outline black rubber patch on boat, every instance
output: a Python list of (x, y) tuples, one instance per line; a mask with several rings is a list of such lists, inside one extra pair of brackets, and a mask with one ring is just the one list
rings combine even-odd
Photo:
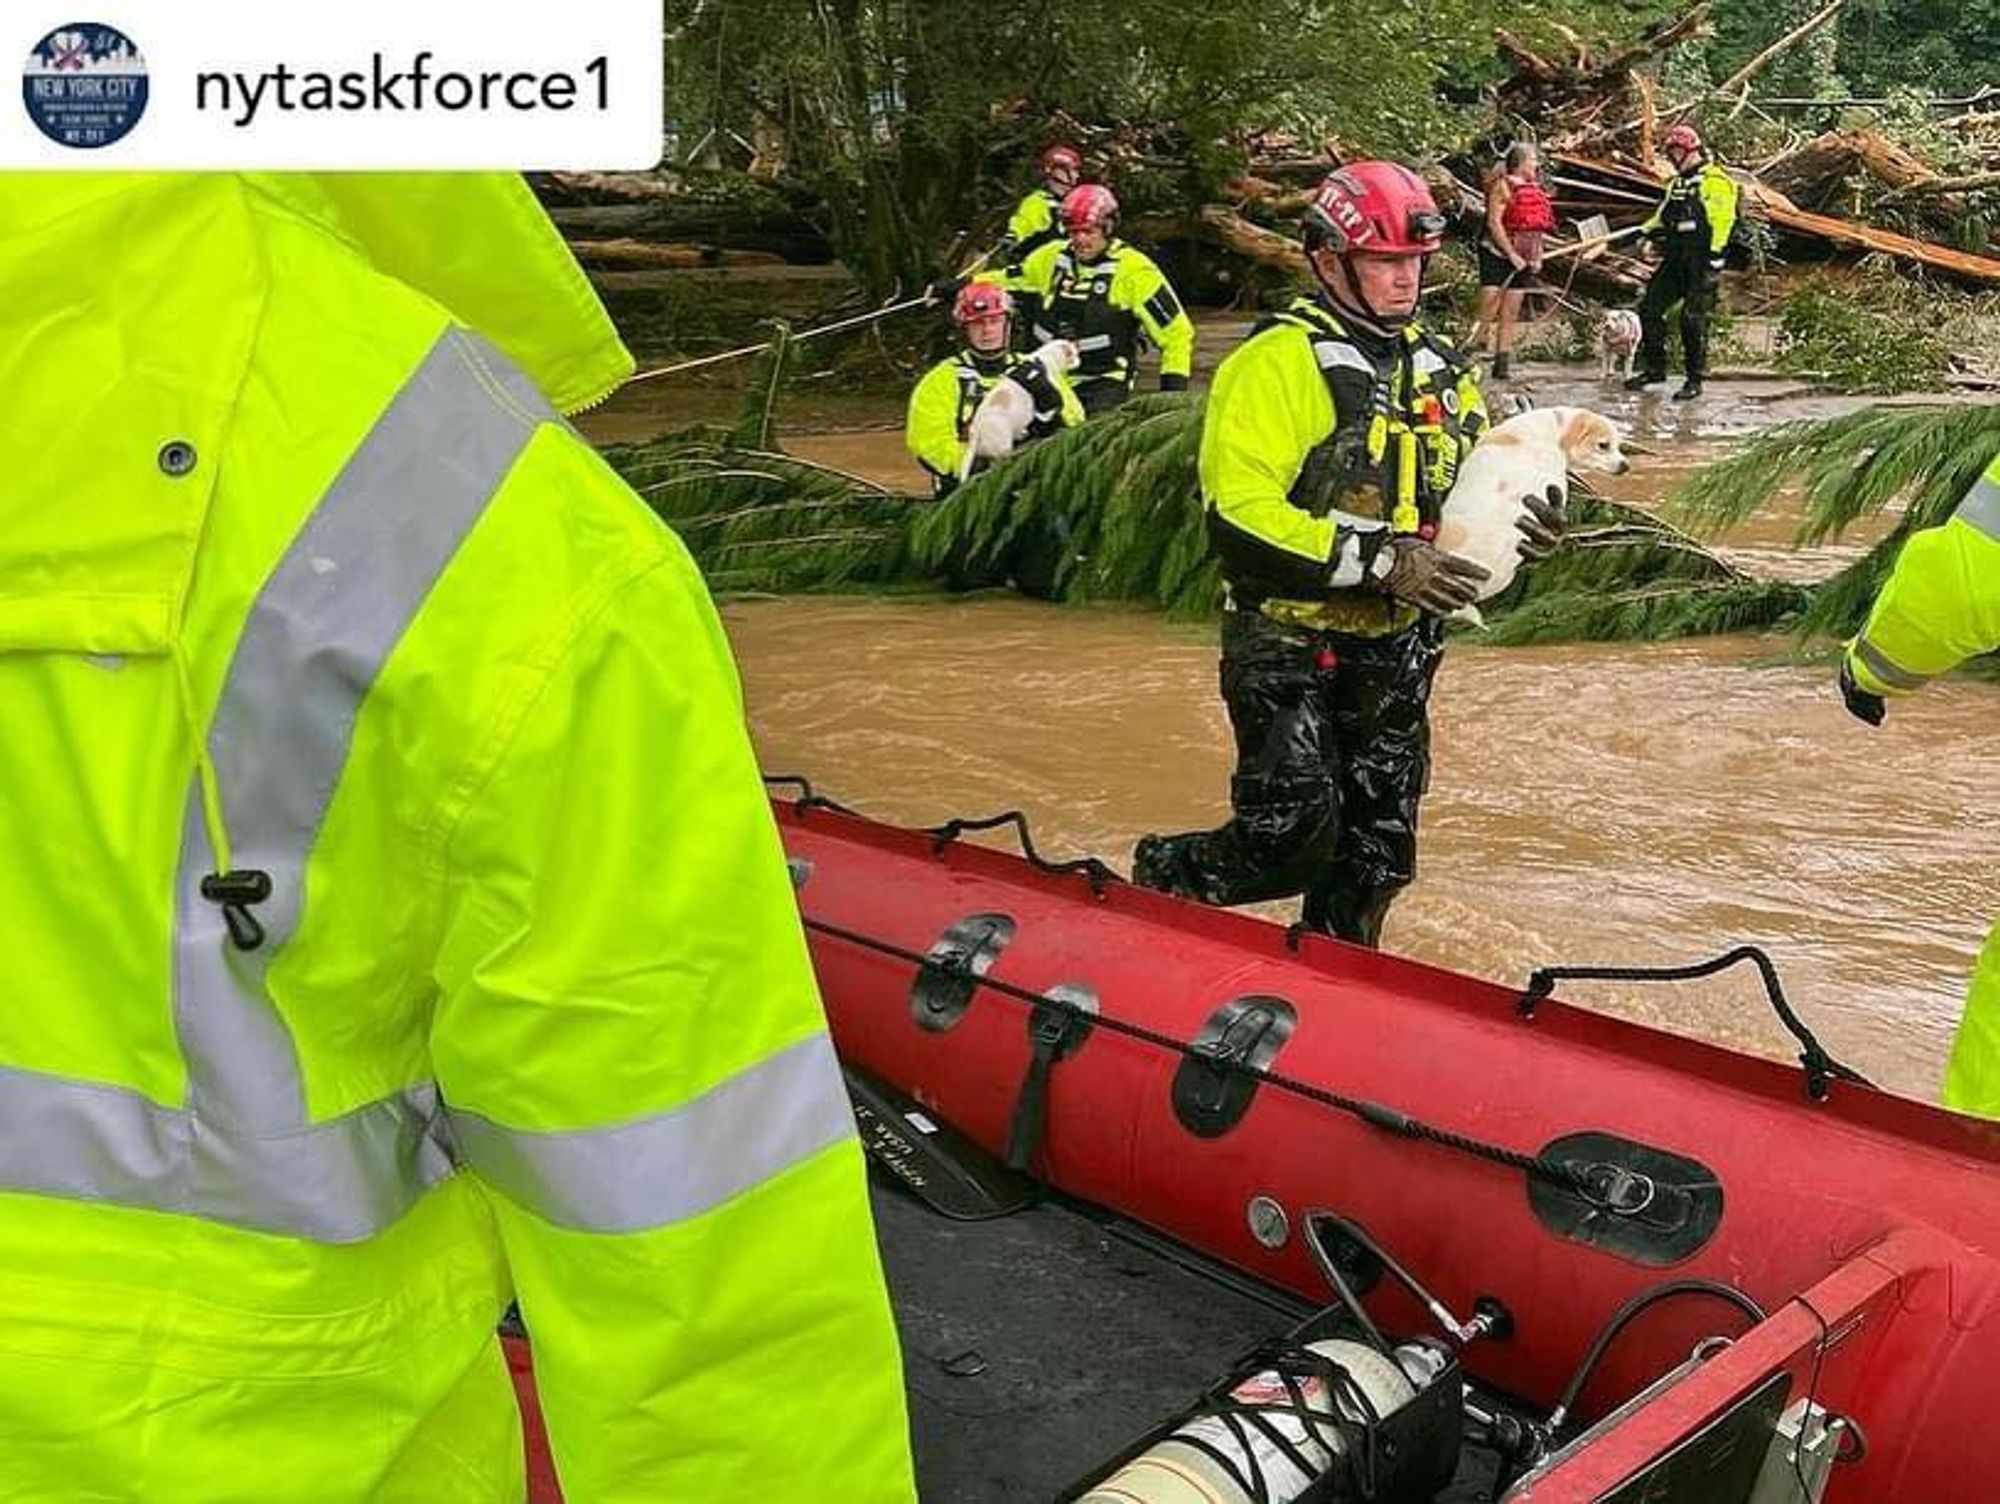
[(978, 990), (976, 978), (985, 974), (1016, 933), (1016, 921), (1003, 913), (976, 913), (954, 921), (931, 947), (911, 987), (911, 1016), (919, 1027), (930, 1032), (946, 1032), (958, 1023)]
[(1542, 1157), (1573, 1167), (1589, 1181), (1588, 1192), (1559, 1186), (1536, 1174), (1528, 1177), (1529, 1203), (1538, 1221), (1554, 1234), (1647, 1266), (1668, 1266), (1690, 1257), (1709, 1241), (1723, 1217), (1724, 1189), (1711, 1170), (1696, 1161), (1611, 1134), (1584, 1131), (1553, 1140), (1542, 1151)]
[(1291, 1036), (1296, 1024), (1296, 1010), (1288, 1001), (1278, 996), (1251, 994), (1234, 998), (1213, 1012), (1190, 1043), (1194, 1052), (1183, 1059), (1172, 1080), (1171, 1099), (1177, 1119), (1191, 1132), (1205, 1139), (1222, 1136), (1244, 1116), (1260, 1084), (1231, 1065), (1266, 1068)]

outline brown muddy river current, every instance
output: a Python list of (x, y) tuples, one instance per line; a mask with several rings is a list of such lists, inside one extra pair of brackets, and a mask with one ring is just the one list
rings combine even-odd
[[(1514, 985), (1548, 963), (1673, 964), (1754, 942), (1774, 956), (1792, 1001), (1835, 1055), (1895, 1091), (1933, 1096), (1979, 940), (1999, 905), (1992, 805), (2000, 782), (2000, 688), (1952, 680), (1892, 705), (1887, 725), (1874, 731), (1845, 714), (1826, 666), (1788, 662), (1789, 638), (1721, 638), (1672, 643), (1491, 648), (1461, 636), (1448, 649), (1433, 700), (1434, 772), (1423, 814), (1419, 877), (1389, 916), (1386, 948)], [(754, 736), (767, 771), (808, 774), (822, 791), (889, 821), (918, 824), (1021, 807), (1050, 854), (1097, 853), (1123, 871), (1139, 834), (1209, 824), (1225, 817), (1231, 741), (1216, 689), (1214, 627), (1175, 625), (1136, 610), (1064, 608), (992, 594), (948, 600), (791, 599), (730, 601), (723, 613), (740, 662)], [(1748, 973), (1686, 985), (1571, 984), (1568, 999), (1784, 1059), (1794, 1053)], [(1759, 413), (1712, 394), (1701, 406), (1733, 416), (1694, 429), (1683, 410), (1591, 393), (1592, 401), (1663, 452), (1609, 488), (1624, 501), (1655, 502), (1676, 476), (1747, 428), (1800, 413), (1778, 392)], [(1854, 556), (1858, 538), (1803, 556), (1785, 548), (1795, 514), (1759, 517), (1727, 543), (1759, 573), (1823, 574)], [(798, 453), (915, 489), (896, 431), (793, 437)], [(893, 417), (879, 403), (845, 423)], [(1544, 404), (1585, 395), (1557, 390), (1536, 395)]]

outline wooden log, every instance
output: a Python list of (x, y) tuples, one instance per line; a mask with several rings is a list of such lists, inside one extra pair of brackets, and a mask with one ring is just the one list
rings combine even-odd
[(1579, 48), (1574, 64), (1553, 62), (1504, 29), (1495, 31), (1495, 48), (1514, 66), (1514, 75), (1500, 85), (1495, 94), (1504, 109), (1546, 120), (1623, 94), (1631, 87), (1634, 68), (1704, 30), (1708, 23), (1709, 0), (1699, 0), (1671, 24), (1649, 28), (1636, 41), (1594, 60)]
[(583, 201), (608, 200), (616, 202), (657, 201), (672, 197), (677, 188), (664, 174), (655, 172), (551, 172), (544, 176), (559, 192)]
[(1960, 193), (2000, 186), (2000, 171), (1987, 171), (1954, 177), (1933, 177), (1894, 189), (1884, 198), (1925, 197)]
[[(1946, 273), (1957, 279), (1980, 286), (2000, 286), (2000, 260), (1799, 208), (1782, 195), (1752, 184), (1751, 189), (1759, 192), (1768, 221), (1776, 228), (1832, 246), (1883, 254), (1900, 261), (1914, 262)], [(1613, 162), (1565, 153), (1554, 153), (1551, 159), (1563, 165), (1638, 186), (1658, 186), (1650, 176)]]
[[(1825, 132), (1764, 166), (1758, 174), (1759, 181), (1778, 188), (1796, 202), (1819, 208), (1831, 203), (1857, 172), (1863, 172), (1892, 189), (1911, 189), (1940, 182), (1938, 174), (1921, 159), (1874, 131)], [(1937, 188), (1939, 192), (1952, 192), (1951, 188)]]
[(767, 251), (726, 249), (690, 243), (661, 243), (624, 238), (606, 240), (571, 242), (571, 248), (584, 266), (617, 269), (644, 268), (681, 269), (714, 266), (761, 266), (784, 265), (784, 258)]
[(1195, 216), (1195, 224), (1202, 239), (1260, 265), (1279, 269), (1296, 278), (1307, 277), (1308, 268), (1302, 245), (1296, 239), (1259, 227), (1221, 203), (1201, 206)]

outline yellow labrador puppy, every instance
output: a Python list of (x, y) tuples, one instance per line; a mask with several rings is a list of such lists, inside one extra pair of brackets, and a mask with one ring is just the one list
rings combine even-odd
[[(1631, 468), (1611, 421), (1582, 407), (1555, 407), (1528, 411), (1501, 422), (1488, 432), (1465, 460), (1442, 509), (1435, 544), (1443, 550), (1468, 558), (1489, 570), (1491, 577), (1480, 585), (1478, 600), (1495, 596), (1512, 582), (1519, 563), (1517, 524), (1525, 512), (1524, 497), (1545, 495), (1552, 485), (1566, 493), (1568, 472), (1573, 469), (1621, 473)], [(1483, 618), (1474, 605), (1452, 614), (1484, 627)]]

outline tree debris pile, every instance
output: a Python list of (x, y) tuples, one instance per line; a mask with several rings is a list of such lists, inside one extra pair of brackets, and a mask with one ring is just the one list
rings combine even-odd
[[(2000, 287), (2000, 258), (1967, 246), (1983, 243), (1985, 222), (1975, 196), (2000, 185), (2000, 113), (1986, 96), (1934, 104), (1973, 107), (1908, 132), (1905, 141), (1861, 122), (1805, 134), (1758, 103), (1753, 90), (1763, 72), (1837, 19), (1847, 0), (1829, 0), (1721, 81), (1675, 99), (1661, 79), (1671, 75), (1671, 50), (1706, 34), (1710, 6), (1704, 1), (1628, 46), (1597, 53), (1569, 33), (1566, 53), (1539, 52), (1502, 30), (1495, 43), (1513, 71), (1493, 92), (1502, 117), (1541, 145), (1560, 213), (1574, 221), (1601, 214), (1615, 231), (1639, 224), (1650, 212), (1669, 168), (1657, 155), (1657, 140), (1672, 123), (1689, 122), (1725, 147), (1726, 164), (1743, 188), (1745, 213), (1769, 227), (1769, 249), (1784, 260), (1822, 260), (1872, 254), (1973, 287)], [(1643, 266), (1610, 251), (1591, 266), (1595, 279), (1630, 288), (1642, 280)], [(1911, 146), (1926, 141), (1945, 159), (1937, 165)], [(1838, 117), (1833, 100), (1819, 113)], [(1852, 103), (1888, 107), (1887, 99)]]

